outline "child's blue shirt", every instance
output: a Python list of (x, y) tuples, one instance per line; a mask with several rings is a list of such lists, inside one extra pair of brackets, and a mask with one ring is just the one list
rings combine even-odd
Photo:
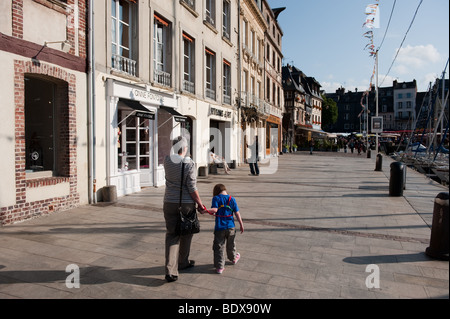
[[(239, 211), (239, 209), (236, 201), (232, 196), (229, 205), (228, 203), (230, 195), (219, 194), (219, 195), (213, 197), (211, 208), (217, 208), (218, 212), (216, 213), (215, 224), (215, 230), (224, 230), (236, 227), (235, 226), (234, 219), (234, 213)], [(229, 216), (227, 217), (220, 217), (222, 216)]]

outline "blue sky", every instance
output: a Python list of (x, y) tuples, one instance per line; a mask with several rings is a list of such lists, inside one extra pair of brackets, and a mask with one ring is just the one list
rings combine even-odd
[[(377, 3), (373, 0), (267, 0), (272, 8), (283, 7), (288, 8), (280, 14), (278, 20), (283, 32), (283, 64), (292, 64), (302, 70), (306, 75), (315, 77), (327, 92), (331, 93), (341, 86), (351, 91), (368, 89), (375, 62), (364, 48), (370, 41), (362, 35), (370, 29), (364, 27), (366, 5)], [(417, 80), (419, 91), (427, 91), (429, 82), (441, 76), (449, 55), (449, 0), (423, 0), (413, 24), (389, 73), (389, 69), (419, 5), (420, 0), (397, 0), (386, 37), (379, 52), (379, 87), (391, 86), (396, 78), (399, 82)], [(394, 0), (380, 0), (380, 29), (373, 29), (375, 48), (380, 46), (388, 24)]]

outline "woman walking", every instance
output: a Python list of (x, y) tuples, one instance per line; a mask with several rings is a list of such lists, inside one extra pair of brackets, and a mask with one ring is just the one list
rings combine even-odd
[[(189, 259), (190, 248), (193, 235), (179, 235), (177, 231), (177, 226), (180, 216), (179, 206), (181, 201), (181, 210), (184, 212), (195, 210), (197, 205), (200, 212), (203, 206), (197, 189), (195, 164), (190, 157), (186, 156), (188, 149), (188, 141), (185, 137), (180, 137), (174, 141), (173, 146), (174, 154), (166, 157), (164, 162), (166, 185), (163, 208), (166, 225), (165, 250), (165, 271), (166, 275), (165, 278), (169, 283), (178, 280), (178, 270), (189, 268), (194, 266), (195, 262)], [(182, 194), (180, 199), (180, 184)], [(184, 164), (183, 175), (181, 170)]]

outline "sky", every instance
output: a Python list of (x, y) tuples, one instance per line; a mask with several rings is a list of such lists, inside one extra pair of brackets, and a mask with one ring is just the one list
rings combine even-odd
[[(378, 79), (379, 88), (392, 86), (393, 81), (406, 82), (416, 80), (420, 92), (427, 91), (430, 83), (437, 78), (441, 78), (449, 56), (449, 0), (392, 0), (379, 0), (380, 20), (380, 28), (370, 29), (363, 26), (366, 18), (365, 10), (368, 5), (377, 3), (377, 0), (267, 0), (271, 8), (287, 7), (277, 18), (283, 32), (282, 44), (283, 65), (290, 64), (296, 66), (308, 76), (314, 77), (327, 93), (334, 93), (336, 89), (343, 87), (348, 90), (368, 90), (376, 62), (365, 47), (371, 41), (363, 36), (365, 32), (372, 30), (375, 48), (379, 48)], [(408, 33), (408, 31), (417, 9), (417, 14)], [(394, 6), (390, 25), (388, 23)], [(398, 57), (394, 59), (399, 48)], [(376, 76), (372, 83), (376, 84)], [(400, 47), (406, 33), (406, 38)], [(448, 79), (448, 66), (446, 77)]]

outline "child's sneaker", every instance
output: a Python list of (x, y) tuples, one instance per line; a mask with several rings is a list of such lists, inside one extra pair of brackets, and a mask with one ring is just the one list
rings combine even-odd
[(240, 258), (240, 254), (238, 253), (236, 253), (236, 257), (235, 258), (232, 262), (233, 264), (237, 264), (237, 262), (238, 262)]
[(217, 274), (222, 274), (224, 270), (223, 268), (217, 268), (216, 271)]

